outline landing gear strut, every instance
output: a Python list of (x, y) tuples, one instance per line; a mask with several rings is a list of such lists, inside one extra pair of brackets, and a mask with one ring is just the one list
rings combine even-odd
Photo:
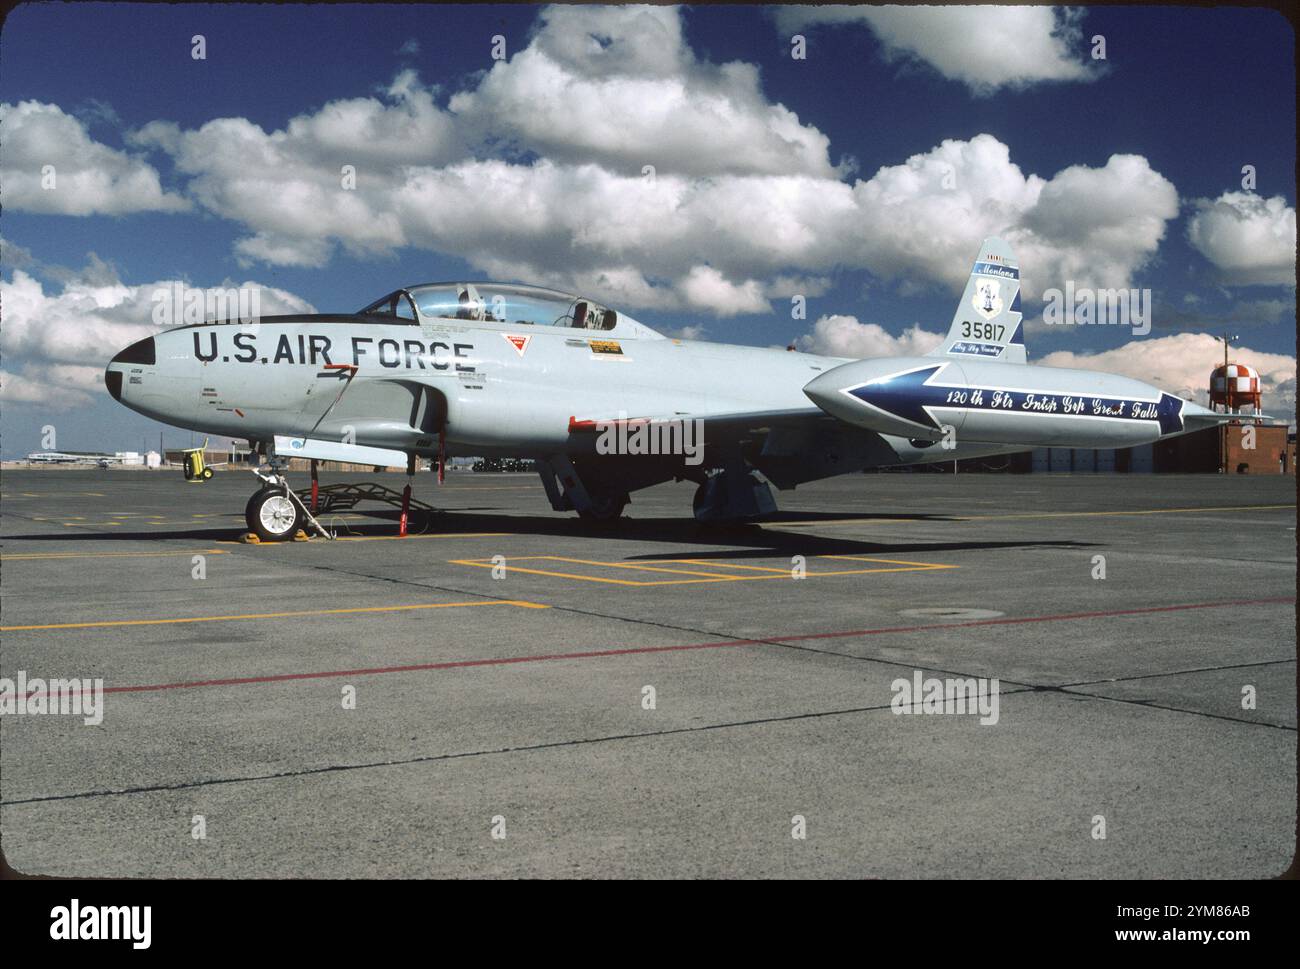
[(565, 455), (556, 455), (547, 460), (537, 460), (536, 466), (553, 509), (557, 511), (576, 510), (583, 521), (596, 522), (612, 522), (619, 519), (630, 500), (630, 494), (625, 491), (604, 491), (592, 492), (585, 486), (570, 460)]

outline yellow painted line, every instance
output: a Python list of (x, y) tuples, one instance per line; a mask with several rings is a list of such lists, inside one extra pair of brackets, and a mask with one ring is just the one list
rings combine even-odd
[(174, 556), (191, 556), (195, 554), (228, 554), (225, 550), (215, 549), (198, 549), (194, 550), (120, 552), (60, 552), (38, 553), (0, 553), (0, 560), (6, 561), (21, 560), (62, 559), (112, 557), (151, 557)]
[(1190, 514), (1214, 512), (1274, 510), (1297, 507), (1291, 504), (1236, 506), (1214, 506), (1189, 508), (1070, 512), (1030, 513), (970, 516), (962, 515), (942, 516), (938, 519), (869, 517), (849, 519), (832, 519), (809, 522), (776, 522), (762, 523), (765, 528), (777, 529), (788, 528), (811, 528), (827, 525), (858, 524), (909, 524), (918, 523), (941, 524), (945, 521), (986, 521), (1053, 518), (1155, 515), (1160, 514)]
[(959, 568), (959, 566), (945, 564), (916, 562), (907, 560), (895, 560), (882, 558), (850, 555), (821, 555), (815, 557), (829, 559), (893, 564), (912, 567), (939, 569), (946, 569)]
[[(702, 576), (713, 578), (729, 578), (729, 576), (719, 574), (715, 572), (707, 572), (683, 569), (676, 569), (632, 563), (622, 563), (590, 560), (557, 556), (530, 557), (577, 564), (582, 564), (608, 568), (618, 568), (636, 571), (645, 571), (663, 573)], [(514, 561), (525, 560), (522, 556)], [(707, 564), (702, 561), (693, 564)], [(681, 562), (686, 562), (686, 560), (675, 560)]]
[[(508, 564), (504, 566), (509, 572), (567, 578), (583, 581), (599, 582), (629, 586), (640, 586), (666, 584), (665, 582), (640, 582), (636, 581), (593, 577), (561, 572), (526, 568)], [(478, 562), (467, 560), (451, 560), (451, 564), (456, 564), (490, 569), (495, 566), (491, 563)], [(720, 581), (718, 580), (682, 580), (686, 581)]]
[(342, 608), (336, 609), (293, 611), (288, 612), (134, 620), (109, 620), (105, 621), (32, 625), (0, 626), (0, 631), (16, 631), (182, 624), (191, 623), (282, 618), (296, 618), (320, 616), (486, 606), (505, 605), (531, 609), (546, 609), (548, 605), (515, 600), (489, 600), (483, 601)]
[[(759, 581), (777, 579), (792, 580), (790, 569), (772, 569), (773, 574), (753, 575), (720, 575), (713, 573), (663, 569), (619, 563), (560, 558), (553, 556), (529, 556), (509, 559), (502, 565), (507, 571), (572, 579), (582, 581), (638, 587), (725, 582)], [(519, 566), (511, 563), (538, 560), (566, 561), (608, 568), (628, 568), (664, 572), (682, 571), (686, 574), (705, 576), (700, 578), (655, 580), (651, 581), (610, 578)], [(807, 578), (836, 576), (954, 569), (960, 566), (931, 563), (900, 562), (896, 560), (857, 558), (856, 561), (877, 562), (891, 566), (886, 568), (835, 570), (805, 573)], [(450, 560), (450, 564), (455, 564), (490, 569), (499, 565), (488, 560)], [(696, 563), (725, 568), (730, 566), (725, 563), (703, 560), (684, 559), (667, 561), (678, 561), (684, 564)], [(850, 556), (814, 556), (818, 558), (855, 558)], [(752, 566), (736, 566), (737, 568), (756, 569)]]
[[(334, 540), (339, 541), (377, 541), (381, 540), (390, 541), (407, 541), (413, 539), (443, 539), (497, 537), (508, 537), (518, 534), (505, 532), (486, 532), (482, 533), (435, 533), (410, 534), (404, 537), (396, 535), (364, 536), (352, 536), (340, 535)], [(262, 548), (280, 546), (293, 546), (294, 542), (262, 542), (255, 546), (251, 545), (246, 547)], [(235, 540), (218, 540), (218, 544), (227, 544), (238, 545), (245, 544)], [(328, 541), (315, 535), (311, 541)]]
[(29, 493), (25, 492), (16, 494), (0, 494), (0, 498), (11, 499), (16, 499), (18, 496), (32, 498), (57, 497), (76, 497), (81, 496), (104, 497), (104, 493), (95, 493), (91, 492), (83, 493), (61, 493), (57, 495), (50, 493)]
[(741, 564), (737, 563), (723, 562), (707, 559), (679, 559), (675, 560), (658, 560), (678, 562), (687, 564), (696, 563), (704, 565), (711, 565), (715, 567), (775, 573), (787, 576), (791, 574), (791, 568), (767, 567)]

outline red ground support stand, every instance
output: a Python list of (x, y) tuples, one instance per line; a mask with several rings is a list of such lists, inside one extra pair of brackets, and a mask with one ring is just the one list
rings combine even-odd
[(406, 537), (408, 529), (409, 508), (412, 489), (411, 480), (415, 471), (415, 457), (413, 454), (408, 456), (407, 470), (408, 482), (403, 490), (401, 511), (399, 527), (399, 537)]
[(319, 492), (318, 473), (318, 463), (316, 459), (312, 459), (310, 463), (311, 481), (311, 503), (310, 510), (314, 515), (318, 509), (318, 496)]

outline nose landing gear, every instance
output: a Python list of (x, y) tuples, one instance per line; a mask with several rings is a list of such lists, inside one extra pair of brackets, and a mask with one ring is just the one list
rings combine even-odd
[(291, 497), (286, 488), (268, 485), (251, 496), (246, 506), (245, 514), (248, 527), (261, 541), (282, 541), (293, 537), (301, 526), (305, 514), (296, 501), (296, 496)]
[(245, 518), (249, 531), (265, 542), (275, 542), (293, 539), (306, 524), (323, 537), (333, 539), (332, 535), (320, 524), (298, 495), (290, 488), (278, 465), (270, 464), (253, 472), (265, 485), (250, 497), (245, 510)]
[(408, 483), (400, 493), (377, 483), (344, 483), (321, 486), (318, 481), (316, 461), (312, 460), (310, 497), (306, 502), (290, 488), (284, 474), (284, 461), (273, 458), (253, 473), (265, 484), (248, 501), (244, 512), (248, 528), (261, 542), (283, 541), (294, 538), (301, 529), (309, 529), (326, 538), (337, 537), (323, 527), (315, 516), (351, 509), (362, 500), (392, 505), (400, 510), (398, 537), (406, 537), (413, 514), (426, 522), (441, 512), (433, 506), (412, 497), (412, 481), (416, 468), (415, 455), (409, 455), (407, 462)]

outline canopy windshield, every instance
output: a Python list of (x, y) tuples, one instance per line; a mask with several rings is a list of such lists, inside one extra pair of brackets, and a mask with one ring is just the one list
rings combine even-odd
[(405, 322), (416, 323), (417, 319), (413, 305), (408, 295), (403, 290), (389, 294), (358, 312), (362, 315), (367, 315), (387, 317), (395, 317)]
[(514, 326), (527, 325), (553, 326), (597, 330), (612, 330), (618, 321), (617, 313), (585, 298), (536, 287), (489, 283), (445, 283), (417, 286), (406, 291), (422, 320), (449, 319), (502, 323)]

